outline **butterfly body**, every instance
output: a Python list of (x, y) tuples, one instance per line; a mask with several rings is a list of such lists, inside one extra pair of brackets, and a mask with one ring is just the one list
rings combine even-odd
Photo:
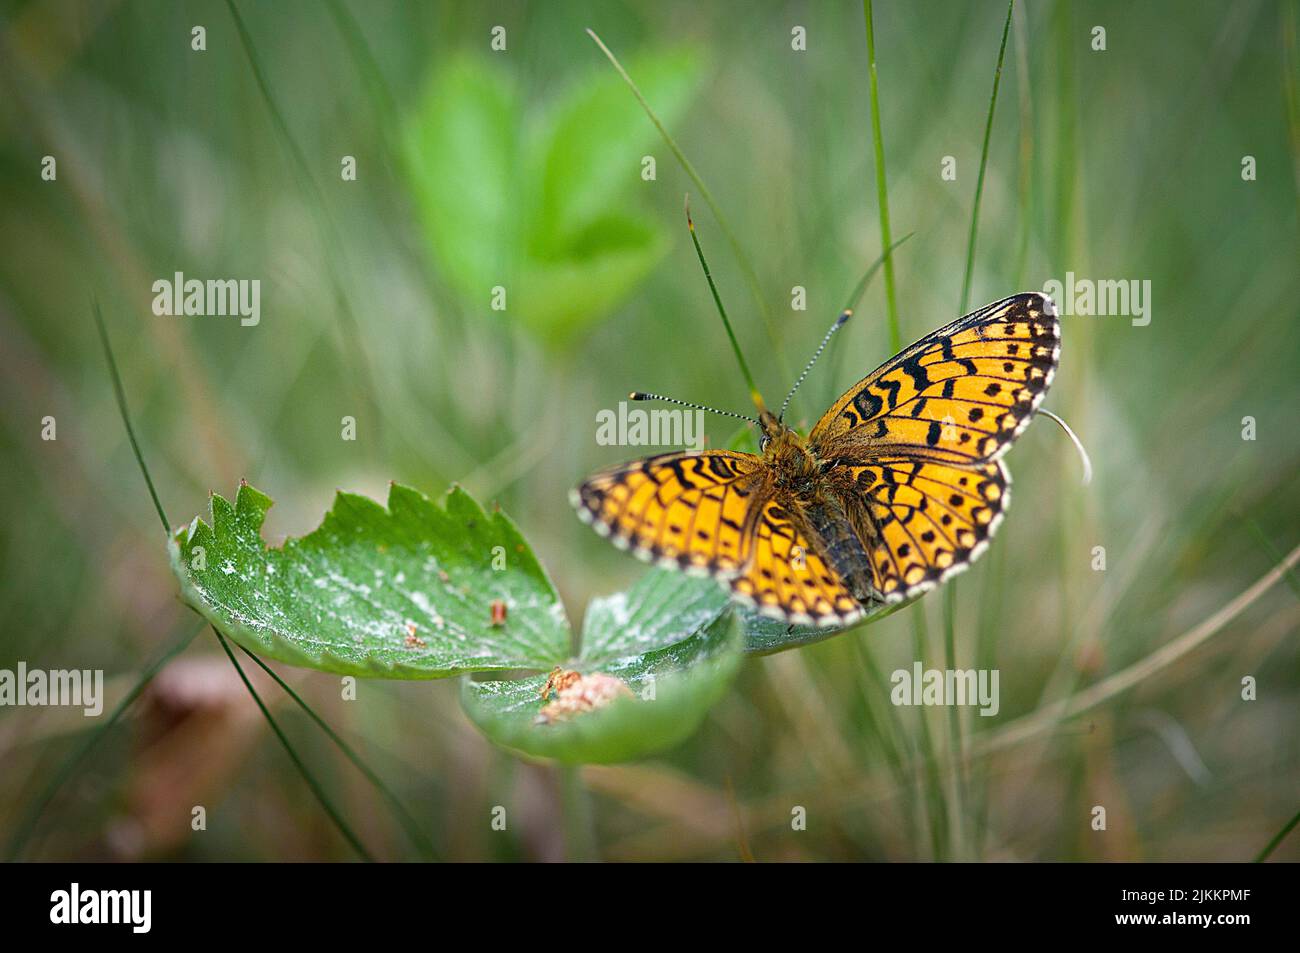
[(1009, 501), (1010, 476), (1000, 458), (1027, 425), (1051, 383), (1059, 358), (1059, 323), (1051, 299), (1032, 292), (997, 301), (931, 333), (886, 362), (844, 394), (804, 437), (766, 410), (760, 414), (760, 454), (712, 451), (665, 454), (598, 472), (571, 496), (580, 516), (617, 545), (646, 560), (724, 581), (737, 599), (792, 624), (830, 626), (851, 624), (872, 604), (910, 599), (964, 569), (984, 551)]

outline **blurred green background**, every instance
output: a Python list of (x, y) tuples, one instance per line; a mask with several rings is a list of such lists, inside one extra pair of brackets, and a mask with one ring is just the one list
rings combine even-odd
[[(590, 470), (646, 451), (595, 445), (595, 415), (638, 387), (745, 412), (744, 388), (684, 229), (683, 195), (697, 191), (584, 29), (593, 27), (626, 65), (715, 196), (752, 267), (752, 283), (701, 196), (692, 195), (697, 227), (761, 388), (775, 404), (880, 247), (863, 9), (851, 3), (238, 3), (245, 36), (223, 3), (9, 2), (0, 5), (0, 433), (5, 491), (0, 498), (0, 666), (105, 668), (111, 705), (148, 662), (198, 622), (179, 602), (155, 516), (118, 419), (89, 304), (101, 301), (145, 454), (174, 527), (246, 478), (276, 499), (268, 539), (310, 531), (339, 487), (383, 498), (390, 478), (436, 494), (452, 481), (508, 510), (546, 563), (572, 612), (644, 571), (575, 520), (565, 493)], [(1080, 718), (947, 771), (954, 750), (1132, 664), (1209, 621), (1297, 545), (1300, 270), (1295, 3), (1167, 3), (1035, 3), (1017, 9), (1006, 54), (983, 199), (971, 306), (1066, 275), (1151, 281), (1151, 324), (1137, 328), (1125, 317), (1063, 317), (1063, 365), (1046, 405), (1069, 420), (1092, 452), (1097, 478), (1082, 488), (1075, 454), (1050, 422), (1031, 427), (1008, 458), (1016, 497), (992, 550), (951, 588), (957, 663), (1001, 671), (999, 716), (890, 706), (888, 674), (917, 660), (943, 668), (943, 596), (809, 649), (753, 660), (692, 740), (652, 762), (585, 770), (601, 857), (612, 859), (894, 859), (1237, 860), (1253, 858), (1300, 807), (1300, 604), (1294, 575), (1254, 598), (1206, 643)], [(206, 631), (79, 768), (42, 817), (26, 855), (43, 858), (346, 859), (354, 856), (312, 799)], [(885, 1), (874, 16), (893, 235), (916, 234), (895, 256), (902, 337), (908, 341), (957, 316), (975, 182), (1005, 4)], [(363, 683), (358, 702), (340, 701), (337, 677), (281, 667), (281, 672), (399, 793), (445, 859), (552, 859), (565, 855), (556, 773), (492, 749), (459, 712), (455, 683)], [(0, 710), (0, 834), (7, 838), (90, 724), (75, 709)], [(377, 856), (415, 856), (382, 800), (272, 684), (261, 684), (298, 749)], [(793, 405), (803, 423), (890, 353), (880, 281)], [(151, 283), (173, 275), (262, 280), (261, 321), (153, 315)], [(489, 827), (494, 804), (511, 811), (508, 832)], [(207, 806), (208, 830), (190, 833), (194, 804)], [(340, 440), (341, 417), (356, 417), (358, 440)], [(1107, 807), (1108, 830), (1091, 830), (1092, 806)], [(725, 442), (733, 428), (712, 418), (711, 443)], [(807, 311), (791, 310), (792, 287), (807, 288)], [(1300, 860), (1300, 835), (1272, 855)], [(1258, 679), (1258, 700), (1240, 698), (1245, 675)], [(57, 158), (57, 180), (41, 179), (43, 156)], [(791, 830), (793, 807), (807, 808), (807, 830)], [(57, 440), (40, 439), (44, 416), (57, 419)], [(343, 156), (356, 157), (356, 181), (341, 178)], [(956, 181), (941, 178), (943, 156), (956, 158)], [(791, 49), (793, 27), (806, 28), (806, 51)]]

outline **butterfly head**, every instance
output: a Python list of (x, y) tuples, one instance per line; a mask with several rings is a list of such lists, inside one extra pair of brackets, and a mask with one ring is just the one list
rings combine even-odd
[(760, 452), (765, 452), (773, 441), (781, 441), (793, 433), (782, 421), (779, 417), (764, 408), (760, 414), (759, 422), (762, 432), (759, 439)]
[(797, 431), (787, 426), (779, 417), (764, 409), (760, 415), (760, 424), (762, 431), (759, 440), (760, 452), (778, 455), (811, 455), (807, 442)]

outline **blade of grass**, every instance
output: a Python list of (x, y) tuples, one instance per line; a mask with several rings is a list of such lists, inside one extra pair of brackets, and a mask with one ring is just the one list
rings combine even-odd
[(958, 314), (965, 314), (968, 306), (970, 287), (972, 281), (977, 239), (979, 212), (985, 178), (989, 147), (1006, 47), (1014, 8), (1014, 0), (1009, 0), (994, 77), (989, 107), (987, 116), (972, 212), (966, 263)]
[(557, 769), (559, 778), (567, 857), (570, 862), (593, 862), (599, 859), (597, 850), (592, 807), (590, 795), (582, 778), (580, 765), (558, 764)]
[[(953, 842), (959, 859), (964, 859), (966, 828), (965, 810), (967, 802), (966, 775), (959, 708), (949, 700), (948, 708), (949, 757), (952, 763), (953, 782), (952, 825)], [(955, 624), (956, 589), (950, 583), (945, 592), (945, 597), (942, 603), (946, 670), (956, 671)]]
[(856, 311), (860, 300), (870, 282), (882, 266), (886, 266), (891, 258), (894, 251), (911, 238), (916, 232), (909, 232), (891, 245), (878, 257), (861, 277), (847, 301), (843, 310)]
[(1287, 575), (1300, 559), (1300, 546), (1297, 546), (1277, 565), (1247, 589), (1202, 623), (1128, 667), (1066, 698), (1013, 721), (973, 744), (971, 757), (979, 757), (1023, 743), (1086, 711), (1091, 710), (1167, 668), (1207, 641)]
[(435, 854), (432, 844), (420, 829), (413, 816), (406, 810), (397, 797), (347, 743), (270, 667), (262, 660), (243, 646), (239, 646), (240, 650), (274, 680), (344, 754), (372, 785), (388, 802), (412, 841), (427, 858), (433, 858)]
[[(916, 232), (909, 232), (886, 249), (875, 261), (860, 278), (850, 295), (843, 310), (856, 312), (861, 299), (874, 276), (892, 256), (893, 252), (912, 237)], [(825, 375), (832, 383), (840, 378), (840, 370), (847, 348), (842, 344), (831, 351), (828, 360), (830, 366)], [(839, 391), (834, 392), (837, 396)], [(826, 401), (823, 406), (830, 402)]]
[[(896, 787), (902, 791), (911, 785), (906, 764), (914, 758), (912, 751), (901, 752), (898, 744), (907, 745), (908, 741), (894, 704), (882, 705), (885, 711), (883, 718), (875, 712), (879, 696), (877, 687), (888, 684), (877, 665), (865, 640), (854, 638), (849, 641), (854, 647), (860, 663), (867, 673), (867, 678), (857, 680), (862, 690), (868, 733), (875, 736), (885, 757)], [(909, 797), (902, 799), (903, 814), (910, 844), (920, 844), (919, 823), (916, 813), (916, 800)]]
[[(863, 5), (868, 56), (871, 127), (875, 166), (875, 175), (882, 248), (892, 247), (888, 200), (887, 177), (879, 103), (879, 90), (872, 0), (864, 0)], [(942, 858), (946, 839), (946, 808), (934, 756), (934, 747), (923, 706), (919, 710), (919, 746), (921, 751), (924, 777), (921, 783), (926, 795), (932, 851), (936, 860)], [(891, 255), (884, 263), (887, 324), (891, 351), (895, 353), (901, 350), (901, 332), (898, 319), (895, 277)], [(912, 612), (913, 634), (916, 657), (924, 663), (926, 635), (923, 608), (917, 608)]]
[(1019, 223), (1013, 273), (1015, 287), (1022, 287), (1028, 256), (1033, 200), (1033, 174), (1034, 150), (1032, 94), (1028, 62), (1026, 17), (1023, 6), (1016, 10), (1013, 20), (1015, 38), (1016, 70), (1019, 116), (1019, 163), (1017, 188)]
[(231, 650), (227, 641), (214, 626), (213, 631), (231, 663), (267, 722), (312, 792), (335, 826), (363, 860), (373, 862), (373, 858), (327, 797), (319, 784), (299, 756), (259, 695)]
[(1297, 3), (1293, 1), (1281, 5), (1280, 16), (1282, 21), (1279, 35), (1282, 48), (1282, 80), (1287, 111), (1287, 121), (1293, 173), (1295, 180), (1295, 196), (1297, 204), (1297, 222), (1300, 223), (1300, 97), (1297, 93), (1297, 75), (1300, 70), (1300, 64), (1297, 60), (1296, 42), (1297, 32)]
[[(360, 71), (372, 102), (380, 118), (379, 131), (387, 142), (393, 130), (398, 129), (398, 109), (396, 100), (358, 23), (344, 4), (338, 0), (327, 0), (326, 6)], [(393, 150), (389, 148), (387, 153), (392, 154)]]
[(55, 772), (17, 825), (6, 849), (5, 859), (8, 863), (17, 860), (32, 835), (44, 811), (75, 770), (121, 718), (161, 669), (189, 646), (204, 626), (200, 625), (176, 641), (145, 669), (136, 683), (109, 715), (107, 719), (86, 736)]
[[(1243, 517), (1249, 527), (1268, 553), (1276, 562), (1280, 563), (1284, 562), (1284, 557), (1268, 537), (1255, 519), (1251, 517)], [(1291, 569), (1287, 568), (1285, 575), (1289, 586), (1300, 597), (1300, 580)]]
[(150, 473), (146, 465), (128, 412), (125, 395), (115, 358), (108, 336), (101, 309), (97, 299), (92, 299), (92, 311), (106, 359), (120, 416), (125, 427), (132, 450), (142, 473), (165, 535), (171, 531)]
[[(252, 71), (255, 84), (265, 104), (275, 129), (289, 155), (301, 189), (306, 193), (306, 205), (315, 219), (328, 256), (331, 260), (326, 270), (333, 297), (341, 314), (345, 348), (354, 358), (353, 362), (360, 379), (353, 381), (354, 398), (360, 403), (377, 411), (374, 382), (362, 343), (359, 325), (339, 276), (348, 272), (343, 245), (335, 227), (322, 191), (312, 175), (310, 165), (290, 129), (284, 115), (270, 89), (262, 63), (251, 35), (233, 0), (226, 0), (226, 5), (235, 24), (237, 34)], [(379, 428), (380, 439), (386, 441), (389, 428)]]
[[(879, 106), (877, 70), (874, 35), (872, 0), (863, 0), (869, 67), (869, 79), (873, 145), (875, 161), (875, 174), (882, 247), (887, 248), (892, 247), (887, 189), (887, 181)], [(885, 287), (887, 306), (887, 320), (891, 352), (896, 353), (901, 349), (901, 334), (898, 320), (894, 271), (892, 258), (885, 261)]]
[(730, 245), (758, 307), (773, 349), (777, 353), (782, 372), (788, 377), (792, 377), (771, 312), (754, 269), (718, 204), (693, 165), (670, 134), (621, 63), (598, 35), (588, 27), (586, 31), (627, 85), (681, 166), (707, 203)]
[[(928, 807), (929, 827), (933, 856), (936, 861), (945, 860), (948, 834), (948, 814), (940, 763), (929, 726), (926, 707), (916, 699), (912, 699), (917, 712), (920, 761), (913, 765), (913, 769), (920, 773), (922, 786)], [(914, 655), (924, 668), (927, 653), (928, 632), (923, 605), (918, 604), (912, 612)]]
[(1254, 862), (1261, 863), (1265, 861), (1287, 836), (1300, 822), (1300, 812), (1297, 812), (1269, 842), (1258, 855), (1254, 858)]
[(708, 285), (745, 381), (749, 389), (751, 399), (761, 414), (766, 408), (744, 356), (714, 281), (694, 226), (691, 216), (688, 196), (685, 203), (685, 211), (689, 234)]

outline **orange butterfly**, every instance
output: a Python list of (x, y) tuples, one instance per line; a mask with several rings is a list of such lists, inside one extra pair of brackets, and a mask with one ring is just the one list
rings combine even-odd
[[(649, 562), (723, 580), (737, 599), (792, 624), (824, 627), (850, 625), (873, 603), (904, 601), (932, 588), (979, 558), (1009, 503), (1010, 476), (1000, 458), (1029, 423), (1052, 382), (1060, 357), (1060, 326), (1054, 302), (1040, 293), (1022, 293), (987, 305), (921, 338), (849, 389), (803, 438), (765, 408), (760, 413), (760, 455), (719, 450), (669, 453), (603, 470), (574, 490), (570, 497), (581, 518), (618, 546)], [(846, 311), (827, 335), (813, 360), (850, 314)]]

